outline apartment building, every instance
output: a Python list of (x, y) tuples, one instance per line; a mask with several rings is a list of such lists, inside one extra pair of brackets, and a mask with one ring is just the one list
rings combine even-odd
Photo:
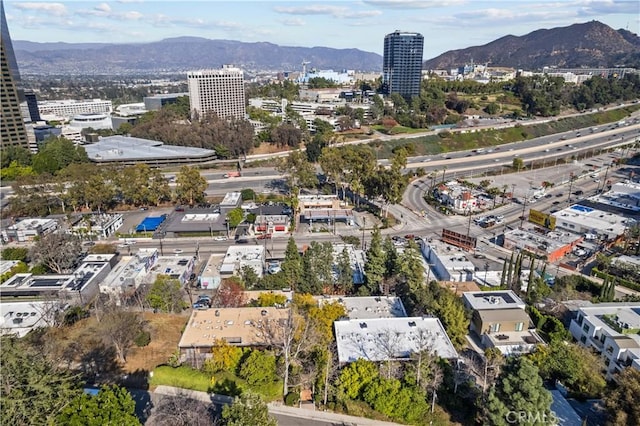
[(613, 374), (618, 372), (627, 367), (632, 367), (640, 370), (640, 303), (604, 303), (595, 305), (578, 308), (577, 317), (571, 321), (569, 329), (572, 335), (581, 345), (591, 348), (600, 353), (606, 366), (608, 379)]

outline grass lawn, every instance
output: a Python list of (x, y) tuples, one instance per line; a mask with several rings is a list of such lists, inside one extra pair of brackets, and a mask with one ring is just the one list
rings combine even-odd
[(219, 372), (215, 374), (212, 381), (210, 375), (187, 366), (181, 366), (176, 368), (164, 365), (154, 369), (149, 384), (152, 388), (161, 385), (171, 386), (205, 392), (210, 392), (232, 396), (236, 396), (247, 390), (260, 394), (268, 401), (281, 399), (283, 384), (281, 380), (261, 385), (250, 385), (244, 380), (229, 372)]
[(181, 366), (176, 368), (164, 365), (153, 369), (153, 375), (149, 382), (150, 388), (154, 388), (160, 385), (164, 385), (205, 392), (208, 392), (211, 387), (212, 382), (210, 376), (187, 366)]

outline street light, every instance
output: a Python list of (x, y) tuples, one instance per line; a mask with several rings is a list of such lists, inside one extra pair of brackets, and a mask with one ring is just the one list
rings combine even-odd
[(569, 189), (568, 202), (571, 203), (572, 186), (574, 181), (574, 173), (572, 172), (571, 171), (569, 175), (570, 179), (570, 185)]

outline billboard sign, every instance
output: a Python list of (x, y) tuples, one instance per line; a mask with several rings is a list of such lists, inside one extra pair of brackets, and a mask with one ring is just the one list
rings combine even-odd
[(531, 209), (529, 212), (529, 216), (528, 221), (532, 223), (546, 228), (552, 230), (554, 230), (556, 226), (556, 217), (544, 212), (539, 211)]

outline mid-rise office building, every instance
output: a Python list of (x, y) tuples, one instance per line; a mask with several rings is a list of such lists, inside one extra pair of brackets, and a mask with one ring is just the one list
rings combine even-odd
[(214, 113), (223, 118), (234, 118), (244, 119), (246, 114), (243, 70), (225, 64), (221, 69), (193, 71), (188, 73), (188, 82), (190, 105), (191, 110), (194, 115), (201, 118), (209, 113)]
[(385, 36), (384, 42), (383, 63), (383, 92), (388, 95), (392, 93), (398, 93), (406, 98), (411, 98), (419, 95), (420, 91), (424, 38), (421, 34), (412, 32), (402, 32), (398, 30)]
[(39, 114), (48, 118), (57, 118), (70, 119), (75, 116), (81, 114), (99, 114), (97, 113), (111, 114), (113, 111), (112, 101), (108, 100), (94, 99), (89, 99), (87, 100), (58, 100), (42, 101), (38, 103)]

